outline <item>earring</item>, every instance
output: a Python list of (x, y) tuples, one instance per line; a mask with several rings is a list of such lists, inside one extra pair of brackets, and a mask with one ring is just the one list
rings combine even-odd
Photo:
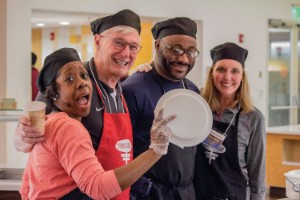
[(53, 98), (52, 98), (54, 101), (58, 100), (59, 96), (58, 94), (55, 94)]

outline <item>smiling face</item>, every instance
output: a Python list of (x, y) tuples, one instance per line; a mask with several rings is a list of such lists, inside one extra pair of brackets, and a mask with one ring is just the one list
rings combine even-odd
[[(155, 67), (159, 74), (166, 78), (170, 80), (177, 81), (183, 79), (193, 67), (195, 63), (195, 58), (188, 56), (187, 51), (196, 51), (196, 40), (192, 37), (184, 35), (172, 35), (160, 39), (163, 41), (157, 40), (156, 43), (156, 50), (157, 52), (155, 60)], [(171, 50), (175, 49), (181, 49), (186, 51), (181, 55), (177, 55)]]
[(219, 92), (221, 98), (232, 98), (234, 99), (236, 92), (240, 86), (243, 78), (243, 69), (242, 65), (238, 62), (234, 60), (228, 59), (224, 59), (216, 62), (212, 73), (213, 82), (215, 86)]
[(92, 90), (92, 85), (88, 73), (81, 62), (77, 61), (73, 61), (75, 62), (70, 62), (64, 65), (58, 72), (56, 80), (57, 90), (59, 98), (54, 102), (55, 106), (62, 111), (67, 113), (71, 117), (76, 119), (80, 119), (85, 116), (89, 113), (90, 109)]
[[(95, 39), (96, 51), (94, 59), (95, 63), (97, 67), (97, 72), (101, 77), (102, 79), (109, 78), (113, 78), (118, 80), (122, 77), (127, 74), (128, 70), (132, 67), (137, 56), (140, 48), (140, 38), (138, 32), (134, 29), (130, 27), (115, 27), (105, 31), (99, 35), (100, 34), (95, 35)], [(106, 82), (106, 80), (102, 80), (102, 81)]]

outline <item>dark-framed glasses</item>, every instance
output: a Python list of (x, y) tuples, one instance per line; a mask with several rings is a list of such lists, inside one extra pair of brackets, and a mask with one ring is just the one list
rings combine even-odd
[(183, 49), (177, 46), (172, 46), (168, 44), (162, 40), (159, 40), (169, 49), (170, 53), (171, 54), (175, 56), (180, 56), (184, 54), (185, 53), (188, 57), (192, 58), (196, 58), (199, 54), (199, 51), (196, 49)]
[[(139, 51), (140, 51), (142, 47), (139, 44), (135, 43), (128, 43), (123, 40), (124, 39), (118, 38), (111, 38), (112, 40), (113, 46), (118, 50), (122, 50), (126, 48), (127, 45), (129, 48), (130, 53), (135, 54), (139, 53)], [(100, 35), (100, 36), (106, 38), (110, 38), (105, 36)]]

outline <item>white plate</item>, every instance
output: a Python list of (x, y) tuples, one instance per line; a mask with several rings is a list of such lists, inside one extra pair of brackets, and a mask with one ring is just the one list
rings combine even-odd
[(173, 114), (177, 115), (176, 119), (168, 123), (168, 127), (172, 128), (173, 135), (169, 141), (182, 148), (196, 145), (200, 143), (207, 137), (210, 132), (212, 128), (212, 122), (213, 122), (211, 109), (203, 97), (197, 93), (193, 91), (186, 89), (174, 89), (164, 94), (159, 100), (154, 111), (156, 116), (158, 112), (163, 107), (163, 116), (165, 117)]

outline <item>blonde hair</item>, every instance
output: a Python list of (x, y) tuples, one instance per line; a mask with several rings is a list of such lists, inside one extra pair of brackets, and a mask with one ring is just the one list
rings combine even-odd
[[(240, 86), (236, 92), (235, 99), (231, 106), (229, 107), (234, 107), (239, 104), (242, 108), (242, 112), (247, 113), (255, 109), (254, 108), (251, 98), (250, 93), (250, 89), (248, 80), (247, 75), (243, 67), (243, 74), (242, 81)], [(208, 103), (212, 110), (213, 111), (219, 110), (221, 106), (220, 97), (219, 99), (220, 94), (216, 87), (215, 87), (212, 76), (213, 70), (215, 66), (214, 64), (209, 70), (206, 81), (205, 86), (202, 90), (201, 93), (204, 98)]]

